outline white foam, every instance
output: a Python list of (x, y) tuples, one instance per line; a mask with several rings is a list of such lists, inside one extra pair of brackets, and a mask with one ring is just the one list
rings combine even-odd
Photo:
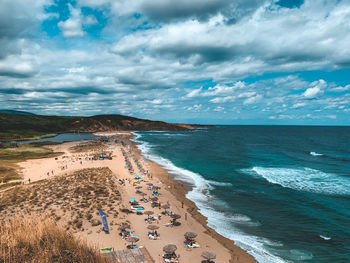
[(316, 152), (310, 152), (310, 155), (315, 156), (322, 156), (324, 155)]
[(323, 236), (324, 235), (319, 235), (322, 239), (327, 240), (331, 240), (331, 237)]
[(228, 187), (232, 187), (234, 186), (230, 183), (226, 182), (219, 182), (211, 180), (205, 180), (211, 185), (216, 186)]
[(274, 168), (258, 167), (254, 167), (251, 169), (242, 170), (256, 176), (261, 177), (273, 184), (277, 184), (287, 188), (290, 188), (295, 190), (302, 191), (318, 193), (322, 194), (339, 195), (350, 195), (350, 178), (340, 176), (336, 174), (327, 173), (317, 170), (309, 168), (291, 169), (293, 168)]
[(171, 173), (176, 174), (177, 179), (181, 181), (185, 181), (191, 184), (193, 188), (187, 195), (186, 197), (194, 202), (195, 202), (201, 213), (208, 218), (208, 226), (212, 228), (220, 234), (236, 242), (234, 243), (245, 250), (255, 258), (258, 262), (265, 263), (284, 263), (284, 260), (274, 255), (267, 249), (266, 245), (273, 247), (282, 247), (281, 243), (274, 242), (265, 238), (248, 235), (244, 233), (234, 226), (236, 224), (243, 224), (251, 226), (258, 226), (260, 223), (252, 221), (248, 216), (221, 211), (216, 206), (224, 207), (221, 200), (213, 199), (210, 195), (211, 186), (233, 186), (229, 183), (223, 183), (204, 179), (200, 174), (175, 166), (171, 161), (156, 155), (152, 153), (152, 149), (151, 144), (137, 140), (142, 136), (138, 136), (134, 140), (139, 143), (138, 147), (142, 152), (145, 157), (161, 165)]

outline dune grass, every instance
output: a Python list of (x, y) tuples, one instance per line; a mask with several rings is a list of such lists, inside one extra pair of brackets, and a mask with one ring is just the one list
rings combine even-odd
[(52, 149), (45, 147), (38, 147), (31, 145), (22, 145), (19, 147), (9, 147), (0, 149), (0, 160), (12, 160), (21, 161), (29, 159), (33, 159), (44, 158), (54, 157), (59, 155), (62, 153), (54, 153)]
[(83, 142), (69, 148), (71, 149), (68, 149), (72, 152), (77, 153), (81, 152), (94, 151), (99, 151), (106, 150), (108, 147), (101, 142), (99, 141), (91, 141), (87, 142)]
[(52, 220), (44, 218), (32, 218), (34, 217), (23, 218), (17, 217), (10, 220), (0, 219), (0, 263), (25, 263), (29, 262), (42, 263), (74, 263), (94, 263), (104, 263), (109, 262), (98, 253), (96, 248), (89, 247), (86, 243), (81, 240), (74, 238), (73, 235), (57, 227)]
[(117, 218), (118, 214), (117, 207), (121, 200), (121, 196), (114, 178), (112, 171), (108, 168), (103, 168), (92, 168), (79, 170), (70, 175), (55, 177), (49, 180), (44, 180), (33, 183), (29, 185), (22, 185), (6, 191), (6, 194), (0, 195), (0, 217), (13, 217), (18, 214), (30, 214), (34, 213), (45, 214), (59, 222), (68, 230), (75, 232), (79, 232), (88, 230), (93, 226), (97, 226), (101, 224), (98, 209), (103, 209), (109, 218)]

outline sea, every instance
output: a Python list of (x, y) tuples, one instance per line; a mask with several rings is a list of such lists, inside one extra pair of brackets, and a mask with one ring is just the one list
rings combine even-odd
[(208, 218), (208, 225), (222, 235), (230, 239), (253, 256), (259, 262), (289, 262), (346, 263), (350, 262), (350, 127), (280, 126), (216, 126), (212, 127), (200, 127), (190, 131), (159, 132), (161, 131), (137, 132), (135, 139), (146, 158), (158, 163), (174, 175), (175, 180), (192, 185), (187, 197), (196, 203), (202, 214)]

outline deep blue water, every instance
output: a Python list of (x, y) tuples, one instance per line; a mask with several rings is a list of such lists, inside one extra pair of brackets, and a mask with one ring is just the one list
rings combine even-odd
[(52, 137), (35, 140), (29, 140), (20, 142), (26, 144), (34, 142), (44, 142), (49, 141), (62, 143), (61, 142), (77, 141), (86, 140), (91, 140), (95, 138), (96, 138), (96, 136), (90, 133), (63, 133), (56, 136)]
[(254, 256), (260, 262), (350, 262), (350, 127), (238, 126), (218, 126), (213, 128), (199, 129), (188, 132), (146, 132), (138, 133), (137, 141), (142, 142), (140, 146), (146, 156), (164, 166), (171, 172), (178, 175), (179, 180), (190, 182), (194, 187), (187, 197), (192, 199), (208, 219), (208, 224), (221, 234), (231, 239)]

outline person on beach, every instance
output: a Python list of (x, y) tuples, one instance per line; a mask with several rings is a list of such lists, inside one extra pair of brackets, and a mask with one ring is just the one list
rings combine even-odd
[(181, 202), (182, 208), (184, 208), (184, 202), (183, 201)]

